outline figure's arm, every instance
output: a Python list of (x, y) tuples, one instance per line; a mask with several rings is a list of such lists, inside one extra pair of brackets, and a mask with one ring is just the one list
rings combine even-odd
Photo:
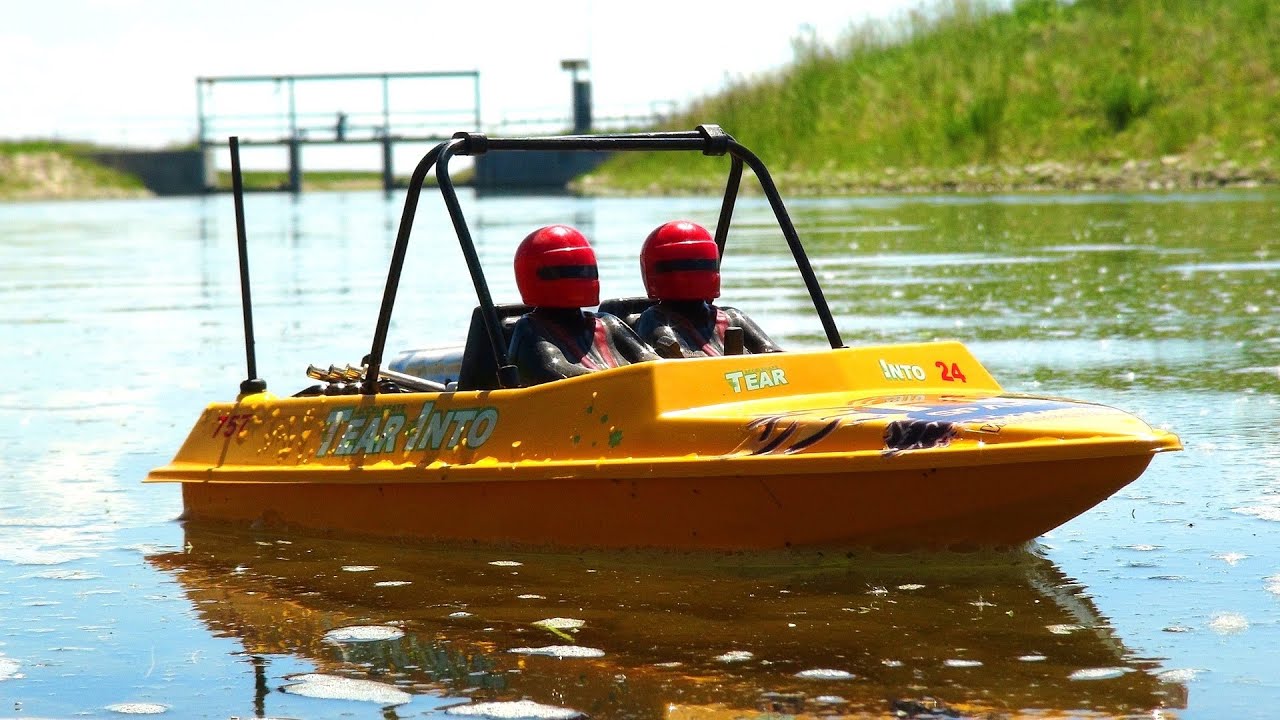
[(665, 358), (679, 359), (685, 356), (678, 337), (674, 330), (667, 323), (658, 321), (659, 315), (651, 309), (642, 313), (636, 324), (635, 329), (638, 337), (652, 347), (659, 356)]
[(729, 316), (730, 324), (743, 328), (744, 346), (747, 352), (755, 354), (759, 353), (782, 352), (783, 350), (752, 320), (738, 309), (734, 308), (721, 306), (722, 310)]
[(636, 363), (659, 359), (659, 354), (634, 331), (617, 317), (607, 313), (602, 313), (598, 316), (607, 328), (609, 337), (616, 349), (631, 363)]
[(528, 318), (521, 318), (514, 327), (508, 354), (510, 360), (518, 367), (524, 385), (532, 385), (585, 374), (591, 371), (587, 368), (567, 360), (560, 349), (553, 343), (541, 336)]

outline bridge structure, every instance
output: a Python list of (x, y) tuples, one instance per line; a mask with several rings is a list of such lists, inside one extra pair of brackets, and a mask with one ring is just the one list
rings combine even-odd
[[(223, 150), (229, 135), (237, 135), (241, 146), (275, 146), (287, 149), (288, 181), (285, 190), (299, 193), (302, 183), (302, 148), (311, 145), (379, 145), (383, 189), (389, 193), (396, 187), (394, 161), (396, 145), (413, 143), (432, 145), (461, 130), (482, 132), (479, 71), (448, 71), (281, 75), (246, 75), (197, 78), (197, 134), (206, 192), (218, 188), (216, 153)], [(530, 153), (514, 161), (510, 158), (476, 157), (474, 182), (479, 189), (526, 189), (561, 186), (605, 159), (569, 153)], [(649, 114), (594, 118), (587, 59), (566, 59), (560, 67), (571, 74), (572, 112), (556, 117), (534, 117), (504, 121), (502, 131), (530, 135), (538, 132), (588, 134), (597, 125), (613, 128), (655, 124), (662, 114), (654, 107)]]
[(395, 185), (393, 158), (397, 143), (436, 143), (459, 130), (480, 130), (480, 77), (478, 71), (439, 71), (288, 75), (244, 75), (197, 78), (197, 138), (204, 164), (206, 191), (216, 188), (216, 163), (209, 154), (225, 147), (227, 136), (236, 135), (242, 146), (279, 146), (288, 149), (288, 190), (297, 193), (302, 187), (302, 146), (361, 144), (381, 146), (383, 187), (389, 192)]

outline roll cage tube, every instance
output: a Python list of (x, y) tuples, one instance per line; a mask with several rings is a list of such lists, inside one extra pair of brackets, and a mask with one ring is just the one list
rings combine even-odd
[(493, 151), (575, 151), (606, 152), (648, 150), (653, 151), (699, 151), (708, 156), (730, 155), (731, 165), (714, 238), (722, 256), (741, 181), (743, 163), (752, 168), (789, 246), (832, 348), (844, 347), (824, 295), (786, 208), (767, 169), (759, 158), (716, 125), (705, 124), (692, 131), (515, 138), (490, 138), (480, 133), (461, 132), (431, 149), (420, 161), (410, 179), (371, 350), (365, 361), (367, 369), (361, 392), (375, 395), (389, 324), (418, 201), (427, 173), (435, 166), (437, 184), (448, 211), (473, 280), (485, 328), (499, 372), (499, 383), (503, 388), (519, 387), (518, 375), (508, 359), (496, 310), (448, 169), (449, 160), (455, 155), (476, 156)]

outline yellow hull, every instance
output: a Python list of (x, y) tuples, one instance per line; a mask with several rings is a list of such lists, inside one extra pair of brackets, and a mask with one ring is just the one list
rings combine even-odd
[(1154, 453), (1180, 448), (1177, 438), (1119, 410), (1087, 403), (1006, 394), (960, 343), (946, 342), (642, 363), (530, 388), (488, 391), (289, 398), (259, 394), (209, 406), (172, 462), (151, 472), (148, 481), (181, 481), (187, 519), (278, 523), (293, 527), (401, 537), (568, 546), (754, 549), (812, 546), (942, 547), (1007, 545), (1025, 542), (1087, 510), (1140, 475)]

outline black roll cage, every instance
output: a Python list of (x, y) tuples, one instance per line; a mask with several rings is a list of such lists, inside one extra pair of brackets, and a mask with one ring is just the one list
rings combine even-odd
[(419, 162), (411, 177), (393, 251), (390, 267), (361, 392), (368, 395), (376, 394), (389, 325), (420, 194), (428, 172), (435, 166), (437, 184), (449, 213), (475, 288), (485, 328), (499, 371), (499, 382), (503, 388), (519, 387), (516, 369), (509, 363), (498, 316), (447, 166), (454, 156), (478, 156), (489, 152), (526, 151), (575, 151), (598, 152), (637, 151), (697, 151), (707, 156), (730, 155), (731, 165), (715, 233), (718, 249), (723, 254), (745, 162), (757, 177), (793, 255), (832, 349), (844, 346), (826, 300), (800, 240), (770, 174), (760, 159), (716, 125), (703, 123), (691, 131), (536, 137), (490, 138), (481, 133), (461, 132), (433, 147)]

